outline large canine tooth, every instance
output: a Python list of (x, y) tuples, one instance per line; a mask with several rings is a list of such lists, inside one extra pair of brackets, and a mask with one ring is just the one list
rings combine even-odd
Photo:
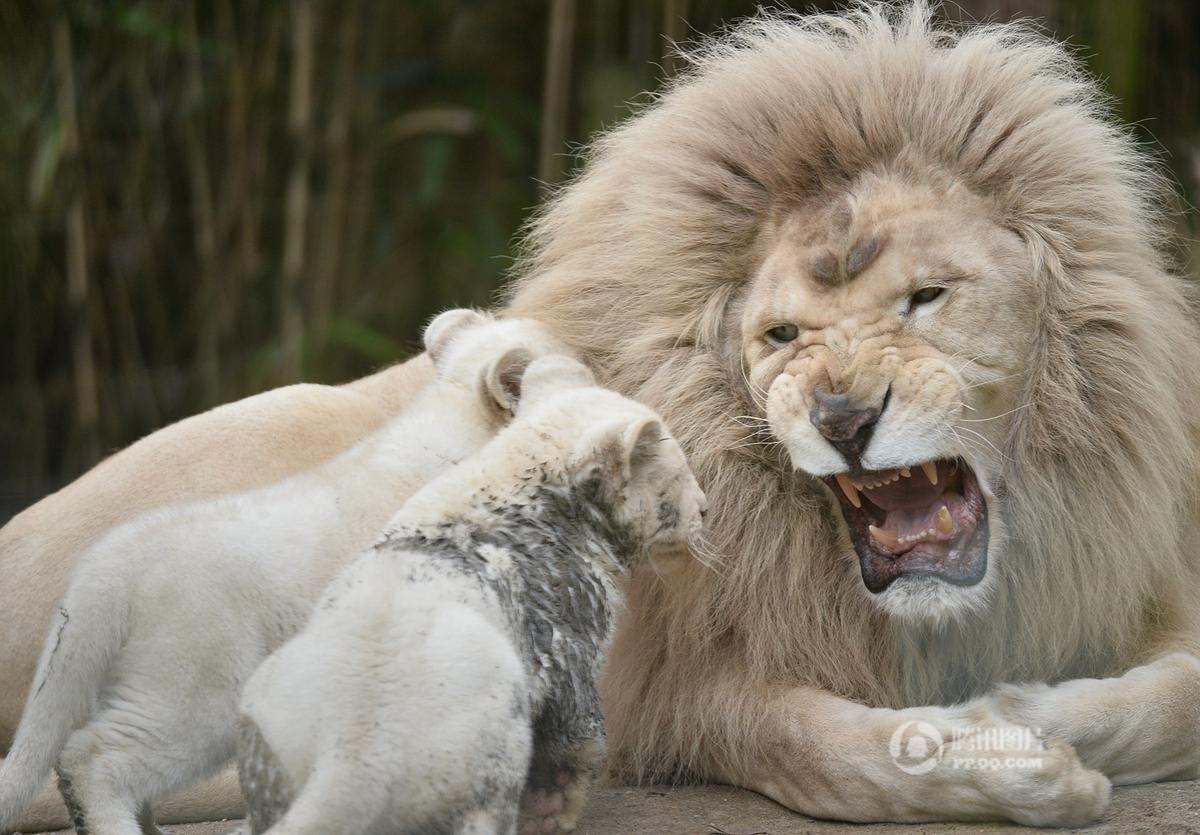
[(874, 540), (886, 547), (894, 549), (900, 544), (901, 540), (892, 529), (879, 528), (874, 525), (868, 525), (870, 535)]
[(931, 484), (936, 485), (938, 482), (938, 473), (936, 463), (931, 461), (922, 463), (921, 466), (924, 473), (927, 477)]
[(911, 476), (911, 472), (909, 468), (901, 468), (900, 473), (904, 478), (908, 478)]
[(846, 475), (839, 473), (834, 476), (840, 487), (847, 498), (855, 508), (861, 508), (861, 501), (858, 490), (852, 481)]
[(950, 534), (953, 529), (953, 521), (948, 507), (943, 503), (935, 518), (935, 526), (937, 533), (944, 536)]

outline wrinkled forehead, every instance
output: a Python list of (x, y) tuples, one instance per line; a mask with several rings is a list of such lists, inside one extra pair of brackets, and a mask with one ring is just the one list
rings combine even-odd
[(962, 189), (936, 190), (890, 182), (849, 194), (833, 196), (811, 205), (778, 211), (765, 223), (759, 243), (760, 265), (752, 281), (744, 310), (748, 327), (756, 329), (777, 319), (819, 328), (852, 316), (885, 314), (907, 294), (930, 282), (952, 281), (976, 275), (1020, 258), (1020, 241), (993, 221), (985, 203)]

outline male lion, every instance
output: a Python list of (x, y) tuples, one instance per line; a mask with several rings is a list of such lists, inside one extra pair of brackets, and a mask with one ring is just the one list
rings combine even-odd
[[(683, 445), (710, 500), (710, 545), (716, 568), (692, 562), (673, 574), (637, 576), (604, 689), (615, 771), (632, 780), (690, 777), (745, 785), (812, 816), (861, 821), (1002, 818), (1033, 824), (1078, 824), (1101, 814), (1114, 784), (1200, 777), (1200, 566), (1196, 477), (1200, 447), (1200, 341), (1182, 281), (1168, 274), (1159, 245), (1161, 181), (1129, 136), (1108, 119), (1099, 90), (1061, 47), (1018, 25), (945, 31), (921, 3), (905, 11), (873, 5), (839, 16), (756, 19), (698, 53), (694, 70), (643, 113), (599, 140), (583, 173), (534, 221), (509, 310), (539, 318), (593, 360), (604, 381), (662, 411)], [(938, 747), (917, 764), (903, 761), (911, 729)]]
[[(1075, 824), (1102, 814), (1110, 784), (1200, 777), (1200, 558), (1196, 558), (1200, 341), (1181, 281), (1169, 275), (1160, 249), (1162, 181), (1126, 134), (1109, 122), (1098, 89), (1060, 47), (1019, 26), (940, 30), (923, 4), (902, 12), (876, 5), (840, 16), (758, 18), (696, 54), (694, 68), (653, 106), (599, 140), (585, 170), (534, 222), (510, 309), (542, 319), (589, 358), (606, 382), (664, 412), (710, 499), (708, 561), (635, 578), (605, 688), (614, 769), (628, 779), (694, 778), (740, 783), (811, 815), (860, 821), (1002, 818), (1037, 824)], [(224, 449), (204, 447), (204, 470), (175, 486), (183, 464), (159, 471), (145, 440), (0, 530), (1, 595), (20, 595), (46, 625), (82, 535), (54, 542), (52, 530), (94, 512), (125, 515), (158, 502), (158, 485), (177, 498), (240, 488), (332, 452), (275, 444), (269, 475)], [(303, 411), (257, 423), (253, 400), (166, 430), (176, 451), (222, 432), (248, 449), (269, 434), (312, 423)], [(25, 690), (41, 636), (15, 644), (7, 607), (0, 652), (24, 674), (9, 685)], [(107, 491), (104, 471), (139, 475), (138, 490)], [(395, 370), (411, 393), (425, 372), (410, 364)], [(30, 550), (13, 525), (45, 543)]]

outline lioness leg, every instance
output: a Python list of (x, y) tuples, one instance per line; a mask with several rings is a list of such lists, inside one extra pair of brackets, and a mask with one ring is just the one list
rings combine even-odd
[(1085, 769), (1070, 746), (1058, 741), (1043, 742), (1030, 730), (1002, 720), (981, 701), (951, 708), (927, 707), (893, 710), (864, 707), (813, 688), (795, 688), (773, 698), (764, 695), (760, 707), (767, 712), (756, 741), (746, 740), (746, 749), (714, 755), (705, 777), (746, 786), (800, 812), (817, 817), (851, 821), (925, 822), (1005, 819), (1033, 826), (1071, 826), (1085, 824), (1101, 817), (1110, 797), (1110, 783), (1101, 773)]
[(1188, 653), (1172, 653), (1115, 678), (1071, 680), (1057, 685), (1006, 685), (998, 688), (993, 700), (996, 710), (1011, 721), (1035, 727), (1070, 742), (1086, 767), (1102, 771), (1114, 784), (1132, 784), (1163, 780), (1200, 778), (1200, 660)]

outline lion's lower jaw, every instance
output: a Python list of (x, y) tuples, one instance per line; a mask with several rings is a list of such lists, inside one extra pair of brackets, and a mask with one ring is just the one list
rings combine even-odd
[(881, 593), (874, 594), (864, 591), (871, 601), (890, 617), (904, 624), (937, 625), (976, 617), (986, 612), (991, 606), (994, 586), (994, 571), (990, 568), (983, 580), (972, 586), (957, 586), (932, 576), (902, 576)]

